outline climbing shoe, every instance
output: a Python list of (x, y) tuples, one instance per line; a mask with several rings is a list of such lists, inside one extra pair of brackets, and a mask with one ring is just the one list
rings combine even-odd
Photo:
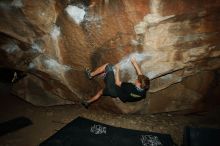
[(86, 101), (82, 101), (81, 103), (87, 110), (90, 104)]
[(91, 70), (88, 68), (86, 68), (85, 71), (88, 78), (90, 79), (94, 78), (91, 76)]

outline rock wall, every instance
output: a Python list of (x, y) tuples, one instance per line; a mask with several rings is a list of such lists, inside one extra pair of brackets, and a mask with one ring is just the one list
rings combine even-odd
[(31, 0), (4, 0), (0, 2), (0, 66), (17, 69), (25, 72), (27, 76), (15, 84), (14, 83), (13, 93), (22, 98), (36, 105), (43, 105), (72, 104), (77, 103), (82, 99), (88, 98), (95, 94), (103, 85), (102, 81), (99, 77), (94, 80), (88, 80), (84, 74), (84, 68), (87, 67), (95, 68), (100, 65), (107, 62), (114, 64), (119, 63), (121, 67), (121, 78), (125, 81), (133, 81), (136, 77), (136, 73), (130, 62), (130, 56), (135, 56), (141, 67), (145, 75), (149, 76), (151, 80), (151, 87), (148, 95), (146, 99), (136, 103), (123, 103), (117, 100), (109, 98), (103, 98), (94, 105), (121, 113), (132, 113), (136, 112), (145, 113), (151, 113), (175, 111), (191, 109), (209, 93), (210, 87), (216, 79), (215, 71), (220, 68), (220, 52), (218, 40), (219, 36), (219, 20), (220, 2), (215, 0), (211, 3), (204, 0), (180, 0), (174, 1), (168, 0), (164, 1), (160, 0), (86, 0), (82, 1), (78, 0), (41, 0), (37, 1)]

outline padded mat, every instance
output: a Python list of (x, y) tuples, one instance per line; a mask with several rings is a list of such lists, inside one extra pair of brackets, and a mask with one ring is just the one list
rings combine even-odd
[(52, 136), (45, 141), (40, 144), (40, 146), (172, 146), (173, 144), (172, 140), (170, 135), (157, 133), (133, 130), (110, 126), (102, 123), (97, 122), (87, 119), (80, 117), (79, 117), (74, 120), (65, 126), (60, 130)]
[(184, 133), (183, 145), (186, 146), (220, 146), (220, 129), (204, 128), (198, 128), (186, 127)]
[(32, 125), (32, 121), (25, 117), (17, 117), (17, 118), (4, 122), (0, 123), (0, 136), (7, 134), (7, 133), (16, 131), (27, 126)]

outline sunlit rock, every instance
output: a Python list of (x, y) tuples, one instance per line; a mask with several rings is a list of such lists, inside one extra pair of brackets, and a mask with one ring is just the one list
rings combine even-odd
[[(11, 1), (0, 1), (0, 54), (0, 66), (17, 69), (23, 71), (27, 76), (14, 85), (13, 93), (26, 100), (36, 105), (53, 105), (71, 103), (78, 103), (83, 99), (87, 99), (94, 95), (99, 89), (103, 87), (103, 82), (99, 77), (94, 80), (88, 80), (84, 74), (85, 67), (89, 67), (93, 69), (107, 62), (114, 64), (119, 63), (121, 67), (120, 74), (123, 81), (133, 82), (136, 78), (136, 73), (130, 61), (131, 56), (135, 57), (140, 65), (143, 73), (151, 79), (151, 87), (146, 99), (136, 103), (125, 103), (108, 97), (101, 100), (94, 105), (110, 110), (114, 108), (114, 112), (125, 113), (152, 113), (176, 111), (195, 108), (194, 104), (203, 99), (210, 90), (209, 86), (216, 80), (214, 74), (220, 67), (219, 35), (220, 27), (219, 14), (220, 2), (216, 1), (212, 3), (202, 0), (187, 1), (155, 0), (102, 0), (82, 1), (66, 0), (62, 1), (56, 0), (41, 0), (37, 1), (31, 0), (9, 0)], [(201, 94), (201, 92), (200, 87), (204, 88)]]

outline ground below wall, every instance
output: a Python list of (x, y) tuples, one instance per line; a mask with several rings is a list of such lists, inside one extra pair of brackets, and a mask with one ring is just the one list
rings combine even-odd
[(80, 116), (100, 122), (114, 126), (138, 130), (166, 133), (171, 134), (172, 137), (175, 143), (179, 145), (182, 143), (183, 130), (184, 126), (208, 127), (213, 128), (220, 128), (220, 119), (219, 115), (220, 109), (213, 109), (208, 112), (198, 114), (186, 115), (185, 116), (172, 113), (168, 114), (166, 113), (162, 114), (146, 115), (134, 115), (136, 114), (129, 115), (117, 114), (109, 112), (98, 110), (94, 107), (88, 110), (78, 105), (73, 105), (46, 107), (38, 107), (34, 106), (29, 103), (23, 101), (16, 97), (9, 94), (9, 88), (1, 83), (0, 86), (0, 94), (1, 98), (0, 107), (0, 123), (14, 118), (18, 116), (24, 116), (32, 120), (33, 125), (22, 129), (13, 133), (10, 133), (1, 137), (0, 136), (1, 146), (34, 146), (38, 145), (43, 141), (55, 133), (65, 125), (77, 117)]

